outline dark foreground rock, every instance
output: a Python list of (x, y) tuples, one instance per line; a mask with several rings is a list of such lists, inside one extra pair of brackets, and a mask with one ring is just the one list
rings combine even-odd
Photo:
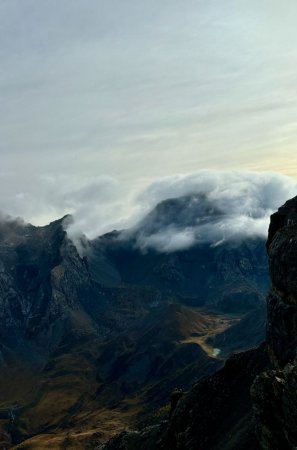
[(264, 344), (260, 348), (236, 355), (229, 359), (223, 368), (215, 374), (200, 381), (187, 393), (181, 396), (171, 415), (168, 425), (163, 424), (158, 427), (148, 428), (139, 432), (131, 432), (123, 433), (109, 442), (103, 449), (108, 450), (127, 450), (140, 448), (150, 450), (226, 450), (237, 449), (246, 450), (251, 449), (255, 450), (260, 448), (256, 439), (252, 402), (250, 395), (250, 389), (256, 375), (262, 372), (269, 364)]
[(227, 361), (223, 369), (212, 376), (206, 378), (195, 385), (190, 392), (179, 401), (170, 422), (166, 435), (163, 439), (160, 448), (173, 450), (182, 449), (193, 450), (198, 449), (202, 450), (215, 449), (238, 449), (257, 448), (254, 430), (254, 423), (252, 413), (252, 404), (249, 391), (255, 376), (268, 366), (264, 345), (258, 349), (235, 355)]
[(267, 299), (268, 322), (267, 327), (267, 339), (268, 353), (274, 369), (260, 374), (256, 379), (251, 390), (254, 406), (257, 428), (257, 433), (261, 448), (269, 450), (292, 450), (297, 448), (297, 362), (296, 358), (297, 340), (297, 210), (297, 196), (284, 205), (271, 218), (267, 247), (269, 256), (270, 272), (273, 285)]
[(284, 370), (276, 370), (263, 373), (256, 378), (252, 388), (252, 395), (254, 400), (257, 432), (261, 448), (273, 450), (286, 449), (293, 449), (297, 448), (297, 372), (297, 360), (292, 364), (287, 364)]

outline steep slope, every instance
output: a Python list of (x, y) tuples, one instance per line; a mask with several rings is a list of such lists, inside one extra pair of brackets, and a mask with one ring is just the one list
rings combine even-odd
[[(91, 357), (82, 359), (79, 352), (88, 341), (94, 344), (102, 339), (104, 328), (99, 325), (100, 303), (104, 300), (104, 296), (90, 278), (85, 260), (80, 257), (74, 245), (67, 237), (64, 227), (68, 216), (45, 227), (36, 227), (11, 219), (1, 224), (0, 237), (0, 280), (1, 328), (0, 337), (1, 367), (0, 372), (1, 388), (0, 392), (1, 428), (3, 439), (3, 445), (7, 446), (55, 425), (64, 418), (69, 418), (68, 411), (79, 403), (83, 390), (88, 385), (92, 368)], [(60, 353), (60, 364), (55, 370), (49, 369), (57, 358)]]
[(212, 347), (220, 349), (223, 354), (228, 355), (239, 350), (240, 349), (241, 351), (256, 347), (265, 340), (266, 318), (266, 305), (261, 303), (259, 307), (247, 313), (237, 322), (220, 333), (217, 333), (209, 338), (208, 342)]
[(275, 450), (279, 449), (292, 450), (297, 447), (297, 412), (296, 405), (297, 367), (297, 287), (296, 283), (297, 261), (297, 197), (289, 201), (272, 216), (267, 245), (269, 254), (270, 270), (273, 285), (268, 296), (268, 315), (267, 338), (268, 353), (274, 369), (263, 373), (256, 378), (252, 390), (257, 426), (258, 437), (262, 448)]
[[(2, 355), (5, 360), (5, 354), (11, 348), (17, 353), (22, 353), (25, 358), (32, 356), (32, 345), (37, 356), (43, 357), (58, 346), (61, 342), (70, 337), (74, 339), (80, 336), (80, 329), (85, 334), (96, 335), (99, 331), (93, 318), (98, 312), (98, 305), (101, 293), (94, 286), (90, 278), (85, 261), (80, 258), (74, 245), (67, 237), (64, 227), (69, 216), (44, 227), (34, 227), (30, 225), (12, 221), (2, 225), (0, 240), (0, 275), (1, 329)], [(88, 314), (90, 310), (92, 315)]]
[[(129, 333), (125, 332), (120, 334), (106, 344), (98, 362), (98, 376), (104, 383), (99, 395), (103, 395), (105, 387), (112, 385), (121, 387), (121, 393), (117, 393), (117, 398), (135, 393), (142, 398), (143, 405), (151, 411), (167, 402), (171, 391), (177, 384), (186, 389), (192, 384), (194, 380), (214, 371), (221, 366), (222, 362), (220, 359), (207, 354), (202, 347), (203, 337), (207, 336), (209, 330), (216, 330), (216, 319), (211, 315), (195, 310), (189, 310), (179, 305), (172, 304), (148, 315), (143, 320), (136, 324), (130, 329)], [(197, 335), (200, 335), (201, 345), (197, 345)], [(226, 318), (225, 326), (230, 325), (230, 318)]]

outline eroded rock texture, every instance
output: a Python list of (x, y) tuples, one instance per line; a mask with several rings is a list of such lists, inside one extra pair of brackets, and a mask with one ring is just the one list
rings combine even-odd
[(252, 404), (250, 396), (250, 388), (255, 376), (261, 372), (267, 365), (264, 345), (258, 349), (235, 355), (228, 360), (223, 368), (215, 374), (202, 380), (194, 386), (191, 391), (180, 399), (171, 418), (166, 435), (163, 439), (160, 448), (174, 450), (200, 450), (259, 449), (254, 432), (255, 425), (252, 410)]
[(272, 216), (267, 244), (272, 285), (267, 301), (268, 322), (267, 327), (267, 349), (274, 370), (263, 372), (255, 380), (251, 391), (254, 405), (259, 443), (263, 449), (276, 450), (288, 449), (292, 450), (297, 448), (297, 362), (296, 358), (297, 338), (297, 197), (289, 201)]
[(283, 370), (277, 370), (264, 372), (256, 378), (252, 388), (252, 394), (255, 406), (256, 422), (256, 426), (259, 442), (262, 449), (277, 450), (288, 449), (292, 450), (297, 448), (297, 392), (296, 388), (297, 384), (297, 361), (293, 364), (287, 364)]

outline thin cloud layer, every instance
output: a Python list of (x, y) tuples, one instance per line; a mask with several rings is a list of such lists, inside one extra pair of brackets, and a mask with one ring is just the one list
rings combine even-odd
[(79, 179), (107, 174), (122, 182), (141, 182), (147, 177), (160, 177), (180, 172), (185, 173), (203, 168), (226, 169), (278, 170), (296, 175), (297, 53), (296, 1), (227, 0), (223, 1), (182, 0), (62, 0), (1, 0), (0, 5), (0, 52), (1, 60), (0, 83), (0, 141), (1, 171), (15, 172), (14, 183), (23, 192), (23, 174), (36, 179), (35, 174), (72, 173)]
[(44, 175), (34, 174), (18, 181), (22, 187), (21, 191), (15, 183), (15, 174), (0, 174), (0, 209), (4, 215), (19, 216), (23, 217), (26, 222), (30, 222), (35, 225), (44, 225), (67, 214), (72, 214), (76, 219), (76, 225), (80, 231), (90, 235), (94, 233), (108, 231), (110, 225), (119, 215), (123, 191), (117, 180), (110, 176), (82, 177), (71, 175), (54, 174)]

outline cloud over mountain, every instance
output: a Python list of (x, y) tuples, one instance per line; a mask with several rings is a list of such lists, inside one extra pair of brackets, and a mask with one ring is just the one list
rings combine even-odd
[[(141, 249), (154, 248), (162, 252), (188, 248), (197, 242), (206, 241), (214, 245), (223, 239), (239, 236), (266, 236), (270, 214), (289, 198), (297, 194), (297, 183), (295, 179), (277, 173), (265, 172), (232, 172), (203, 170), (189, 175), (179, 175), (161, 178), (150, 184), (144, 189), (140, 187), (129, 188), (110, 176), (102, 176), (79, 179), (69, 175), (33, 175), (26, 183), (26, 189), (19, 192), (8, 174), (1, 176), (0, 210), (13, 216), (20, 216), (34, 224), (43, 224), (69, 213), (74, 216), (74, 224), (69, 227), (69, 234), (74, 238), (83, 233), (92, 238), (113, 229), (128, 229), (137, 234), (137, 244)], [(180, 198), (170, 208), (170, 204), (162, 204), (164, 200)]]
[(217, 245), (226, 240), (247, 237), (266, 237), (269, 221), (269, 217), (283, 202), (297, 193), (297, 184), (295, 180), (275, 173), (227, 172), (202, 171), (188, 176), (178, 176), (166, 178), (155, 182), (140, 195), (138, 200), (143, 204), (159, 204), (156, 208), (142, 220), (138, 224), (134, 229), (137, 245), (144, 250), (148, 248), (167, 252), (185, 249), (199, 242), (207, 242), (213, 245)]

